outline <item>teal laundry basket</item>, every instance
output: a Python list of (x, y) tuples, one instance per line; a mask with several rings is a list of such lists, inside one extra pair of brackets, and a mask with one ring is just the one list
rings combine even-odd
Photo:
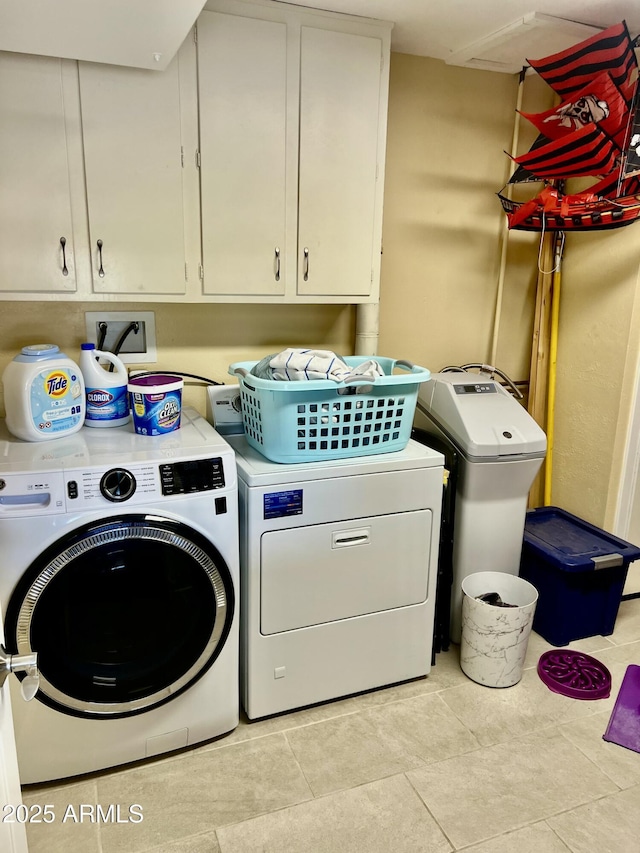
[[(391, 452), (403, 449), (410, 438), (419, 386), (431, 377), (429, 370), (406, 361), (375, 357), (385, 374), (372, 380), (359, 378), (338, 383), (330, 380), (313, 380), (285, 381), (265, 379), (252, 375), (251, 371), (258, 362), (238, 362), (229, 366), (229, 373), (238, 377), (245, 434), (248, 443), (270, 460), (282, 463), (312, 462)], [(355, 367), (364, 361), (361, 356), (343, 358), (348, 367)]]

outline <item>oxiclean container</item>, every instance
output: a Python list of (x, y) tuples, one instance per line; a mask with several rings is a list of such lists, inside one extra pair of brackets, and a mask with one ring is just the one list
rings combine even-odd
[(131, 377), (128, 385), (135, 432), (142, 435), (151, 436), (163, 435), (179, 428), (181, 417), (181, 399), (184, 380), (175, 376), (162, 374), (144, 374), (139, 376)]

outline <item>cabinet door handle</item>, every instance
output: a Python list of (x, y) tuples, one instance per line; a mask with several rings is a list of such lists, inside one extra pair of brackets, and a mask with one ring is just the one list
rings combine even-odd
[(280, 280), (280, 264), (281, 266), (280, 257), (280, 248), (275, 246), (275, 280), (278, 281)]
[(309, 273), (309, 250), (306, 246), (303, 251), (304, 255), (303, 277), (304, 281), (308, 281)]
[(66, 239), (64, 236), (60, 238), (60, 244), (62, 252), (62, 274), (66, 277), (68, 274), (68, 269), (66, 263), (66, 256), (65, 249), (66, 243)]
[(102, 254), (103, 241), (100, 239), (97, 240), (99, 267), (98, 273), (100, 277), (105, 277), (105, 272), (103, 267)]

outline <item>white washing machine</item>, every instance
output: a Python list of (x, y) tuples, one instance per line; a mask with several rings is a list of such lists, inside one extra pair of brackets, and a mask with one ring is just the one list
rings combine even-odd
[(237, 455), (240, 507), (241, 600), (241, 698), (250, 720), (429, 674), (431, 663), (443, 481), (443, 455), (413, 441), (401, 452), (330, 461), (295, 464), (274, 464), (249, 446), (243, 436), (226, 436)]
[(34, 700), (23, 701), (16, 678), (10, 679), (21, 783), (42, 782), (104, 768), (174, 750), (227, 733), (237, 725), (239, 709), (238, 660), (238, 544), (237, 477), (233, 450), (201, 416), (186, 408), (180, 429), (154, 439), (134, 434), (132, 425), (107, 429), (84, 428), (73, 436), (40, 443), (17, 442), (0, 423), (0, 587), (7, 651), (13, 654), (37, 653), (41, 684)]

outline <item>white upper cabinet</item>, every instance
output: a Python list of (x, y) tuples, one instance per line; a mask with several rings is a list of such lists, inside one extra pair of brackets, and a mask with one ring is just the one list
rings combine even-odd
[(191, 37), (163, 73), (123, 67), (0, 52), (0, 292), (6, 299), (90, 299), (94, 298), (161, 299), (185, 298), (188, 276), (199, 294), (200, 247), (198, 201), (196, 72), (195, 43)]
[(79, 62), (80, 92), (92, 269), (92, 284), (95, 294), (185, 294), (185, 257), (179, 61), (176, 57), (161, 75), (142, 70)]
[(198, 20), (198, 49), (204, 294), (283, 296), (286, 271), (286, 225), (287, 57), (287, 28), (284, 23), (265, 20), (256, 20), (205, 11)]
[(197, 23), (197, 45), (192, 32), (163, 71), (0, 51), (0, 296), (4, 299), (302, 303), (378, 301), (379, 286), (390, 39), (390, 24), (262, 0), (209, 0)]
[(204, 268), (203, 293), (225, 299), (258, 299), (262, 301), (348, 302), (371, 301), (378, 299), (388, 83), (390, 25), (278, 4), (229, 0), (211, 0), (197, 22), (201, 164), (202, 239)]
[(76, 291), (76, 275), (68, 139), (63, 98), (63, 61), (56, 59), (0, 53), (0, 292), (21, 294), (46, 292), (72, 293)]
[(380, 241), (375, 228), (382, 51), (381, 39), (303, 26), (301, 33), (299, 179), (299, 265), (297, 292), (304, 295), (338, 295), (367, 296), (371, 293), (375, 263), (374, 252), (380, 253)]

